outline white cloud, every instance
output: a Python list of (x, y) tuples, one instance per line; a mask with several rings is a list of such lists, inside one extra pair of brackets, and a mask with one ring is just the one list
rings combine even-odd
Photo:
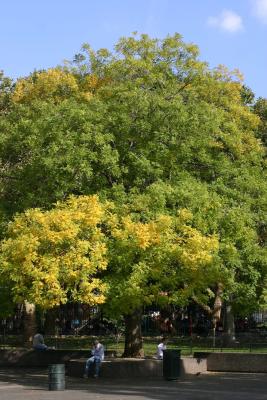
[(252, 4), (253, 4), (254, 13), (263, 23), (267, 23), (267, 0), (253, 0)]
[(208, 20), (208, 25), (219, 28), (225, 31), (232, 33), (243, 30), (243, 26), (242, 17), (234, 12), (230, 10), (224, 10), (219, 16), (215, 17), (209, 17)]

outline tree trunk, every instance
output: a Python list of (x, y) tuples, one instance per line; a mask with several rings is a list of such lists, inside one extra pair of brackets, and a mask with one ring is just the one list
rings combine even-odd
[(225, 346), (232, 345), (235, 340), (235, 328), (234, 317), (231, 303), (229, 303), (226, 305), (225, 314), (225, 325), (224, 344)]
[(213, 336), (213, 347), (215, 347), (216, 343), (216, 329), (218, 321), (220, 320), (222, 307), (222, 299), (223, 287), (221, 283), (218, 283), (217, 287), (216, 292), (213, 310), (212, 312), (212, 316)]
[(58, 308), (54, 308), (46, 311), (45, 318), (44, 328), (45, 334), (49, 335), (53, 335), (53, 336), (57, 334), (56, 329), (56, 321), (58, 310)]
[(141, 327), (142, 311), (138, 309), (131, 314), (124, 316), (125, 324), (125, 346), (124, 350), (123, 357), (135, 357), (135, 358), (144, 356), (142, 339), (141, 332)]
[(27, 302), (25, 300), (24, 307), (23, 330), (23, 341), (25, 346), (27, 347), (31, 347), (32, 345), (32, 341), (33, 337), (36, 332), (36, 312), (35, 305)]
[(213, 308), (208, 305), (200, 301), (199, 300), (196, 296), (193, 296), (193, 300), (203, 308), (211, 317), (212, 324), (213, 342), (213, 347), (217, 346), (216, 345), (216, 330), (217, 324), (221, 317), (222, 306), (223, 304), (222, 298), (223, 290), (223, 284), (219, 282), (220, 283), (217, 283), (214, 302)]

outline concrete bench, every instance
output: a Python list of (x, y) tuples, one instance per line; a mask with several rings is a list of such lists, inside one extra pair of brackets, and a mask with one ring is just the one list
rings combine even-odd
[(267, 354), (239, 353), (214, 353), (209, 354), (207, 358), (207, 370), (217, 372), (244, 372), (263, 373), (267, 373)]
[[(153, 359), (138, 359), (116, 358), (114, 359), (107, 359), (101, 363), (100, 376), (102, 377), (115, 379), (116, 378), (127, 378), (131, 377), (136, 378), (159, 378), (163, 376), (162, 367), (163, 363), (161, 360)], [(197, 360), (193, 358), (184, 358), (180, 360), (180, 365), (181, 375), (206, 373), (207, 369), (206, 360)], [(67, 374), (71, 376), (82, 377), (84, 372), (86, 359), (75, 359), (69, 361), (67, 365)]]
[[(15, 349), (11, 350), (5, 349), (0, 351), (0, 366), (36, 367), (44, 367), (50, 364), (63, 363), (67, 363), (71, 359), (88, 358), (90, 354), (90, 350), (71, 350), (59, 349), (53, 350), (39, 351), (31, 349), (30, 350), (24, 349)], [(116, 352), (112, 351), (106, 351), (105, 354), (109, 357), (116, 357)]]

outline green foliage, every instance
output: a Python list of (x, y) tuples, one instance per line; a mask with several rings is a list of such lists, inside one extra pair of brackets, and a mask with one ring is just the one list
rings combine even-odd
[(6, 318), (9, 316), (13, 315), (15, 307), (15, 304), (13, 300), (10, 295), (11, 289), (12, 288), (7, 286), (7, 282), (2, 282), (2, 283), (0, 287), (0, 318)]
[(69, 99), (56, 106), (48, 102), (35, 101), (31, 106), (25, 105), (15, 105), (7, 117), (0, 120), (0, 128), (2, 132), (0, 146), (2, 171), (2, 194), (1, 205), (9, 215), (17, 211), (22, 211), (31, 207), (46, 207), (58, 200), (63, 199), (71, 193), (80, 194), (94, 193), (106, 183), (105, 170), (110, 169), (115, 176), (119, 172), (116, 166), (118, 155), (111, 145), (112, 135), (102, 130), (101, 121), (105, 112), (105, 104), (90, 104), (90, 107), (78, 103), (74, 100)]
[[(109, 284), (108, 300), (105, 308), (111, 315), (118, 314), (127, 314), (144, 305), (158, 304), (163, 305), (175, 303), (182, 305), (187, 304), (194, 291), (199, 292), (207, 287), (208, 280), (212, 285), (219, 279), (223, 280), (223, 275), (217, 264), (218, 241), (215, 235), (204, 235), (190, 224), (193, 215), (186, 209), (180, 209), (178, 215), (174, 216), (161, 214), (160, 209), (152, 216), (151, 208), (147, 208), (149, 215), (136, 209), (134, 204), (129, 204), (122, 207), (117, 207), (113, 218), (109, 220), (108, 232), (108, 260), (109, 264), (106, 279)], [(146, 198), (142, 194), (140, 200)]]
[[(38, 73), (16, 84), (7, 113), (0, 115), (0, 154), (1, 180), (0, 209), (4, 221), (15, 213), (33, 207), (51, 208), (52, 204), (72, 194), (80, 195), (98, 193), (101, 198), (113, 200), (122, 219), (128, 213), (134, 223), (150, 223), (161, 215), (177, 218), (178, 210), (186, 209), (192, 215), (189, 225), (203, 236), (216, 235), (219, 241), (219, 247), (214, 266), (195, 279), (184, 297), (175, 296), (175, 289), (186, 288), (186, 279), (178, 268), (180, 281), (169, 279), (169, 286), (173, 281), (172, 301), (183, 302), (197, 293), (204, 302), (208, 302), (217, 279), (223, 282), (225, 298), (231, 298), (238, 309), (255, 306), (266, 287), (266, 207), (267, 191), (265, 150), (261, 143), (265, 143), (264, 135), (265, 99), (258, 100), (251, 111), (252, 93), (243, 83), (239, 71), (230, 71), (222, 66), (212, 69), (198, 58), (199, 51), (195, 45), (184, 43), (180, 35), (176, 34), (162, 40), (152, 39), (146, 35), (123, 38), (116, 45), (113, 53), (104, 49), (94, 52), (89, 45), (83, 45), (82, 54), (76, 54), (73, 62), (61, 69)], [(170, 270), (173, 261), (164, 247), (157, 251), (162, 257), (159, 261), (155, 254), (135, 250), (134, 243), (126, 240), (128, 246), (121, 248), (116, 240), (111, 258), (110, 277), (114, 291), (117, 285), (121, 305), (127, 304), (131, 307), (126, 288), (141, 286), (137, 297), (142, 290), (141, 281), (149, 284), (148, 271), (156, 261)], [(140, 298), (140, 305), (148, 295), (144, 293)], [(62, 90), (60, 77), (67, 83)], [(139, 279), (132, 277), (136, 267)], [(1, 88), (1, 99), (7, 89)]]
[(13, 83), (11, 79), (7, 77), (6, 78), (1, 70), (0, 71), (0, 115), (4, 115), (8, 113), (9, 108), (11, 104), (11, 99), (13, 88)]
[(262, 141), (265, 146), (266, 146), (267, 142), (267, 99), (263, 98), (259, 98), (256, 102), (253, 107), (254, 112), (258, 115), (260, 119), (260, 123), (258, 131), (258, 135)]
[(241, 93), (241, 97), (243, 101), (244, 105), (252, 105), (254, 103), (255, 99), (255, 95), (251, 89), (248, 86), (244, 85), (242, 87)]

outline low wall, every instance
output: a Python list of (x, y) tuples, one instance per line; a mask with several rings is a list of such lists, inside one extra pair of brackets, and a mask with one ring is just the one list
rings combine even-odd
[[(19, 349), (9, 350), (5, 349), (0, 351), (0, 366), (36, 367), (42, 367), (47, 366), (50, 364), (63, 363), (67, 363), (71, 359), (78, 359), (82, 358), (89, 357), (90, 353), (90, 350), (63, 350), (63, 349), (40, 351), (35, 350)], [(115, 357), (117, 352), (106, 351), (106, 355), (109, 357)]]
[(193, 357), (199, 359), (206, 359), (211, 353), (210, 351), (208, 352), (201, 351), (197, 351), (193, 353)]
[(244, 372), (263, 373), (267, 373), (267, 354), (239, 353), (210, 353), (207, 357), (207, 371), (228, 372)]
[[(196, 354), (198, 357), (181, 358), (181, 375), (204, 373), (208, 371), (221, 372), (242, 372), (267, 373), (267, 354), (239, 353), (214, 353)], [(85, 362), (91, 351), (83, 350), (54, 350), (40, 351), (21, 349), (16, 349), (12, 350), (0, 350), (0, 367), (12, 366), (21, 367), (45, 367), (50, 364), (63, 363), (67, 364), (70, 375), (77, 376), (82, 376)], [(102, 364), (101, 369), (103, 376), (115, 378), (116, 377), (158, 377), (162, 376), (162, 361), (154, 359), (128, 359), (116, 358), (116, 352), (106, 351), (106, 359)]]
[[(119, 358), (111, 360), (105, 360), (101, 365), (100, 373), (101, 377), (112, 378), (127, 378), (131, 377), (138, 378), (150, 378), (155, 377), (159, 378), (163, 376), (162, 367), (163, 363), (161, 360), (151, 359), (128, 359)], [(180, 366), (181, 376), (189, 374), (196, 374), (205, 373), (207, 370), (206, 360), (201, 360), (199, 361), (193, 358), (184, 358), (180, 360)], [(68, 364), (67, 371), (68, 375), (78, 377), (83, 376), (86, 359), (81, 359), (77, 360), (71, 360)]]
[(199, 359), (191, 357), (187, 357), (189, 358), (182, 358), (181, 361), (181, 373), (185, 375), (190, 375), (194, 374), (196, 375), (207, 372), (207, 360), (203, 358), (204, 359)]

